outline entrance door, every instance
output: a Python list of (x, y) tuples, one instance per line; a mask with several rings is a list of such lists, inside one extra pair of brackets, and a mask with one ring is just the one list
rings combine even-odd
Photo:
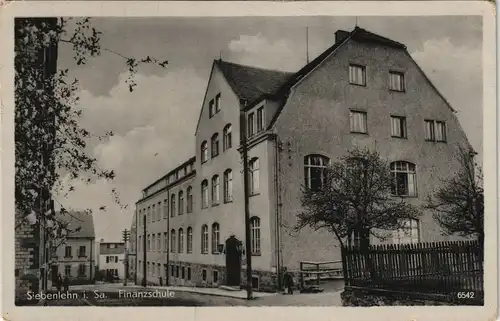
[(226, 285), (231, 286), (239, 286), (241, 281), (240, 278), (241, 278), (240, 274), (241, 270), (241, 253), (238, 249), (240, 242), (233, 235), (225, 241), (226, 271), (227, 275), (226, 280)]
[(58, 275), (58, 265), (52, 265), (51, 270), (51, 277), (53, 284), (56, 284)]

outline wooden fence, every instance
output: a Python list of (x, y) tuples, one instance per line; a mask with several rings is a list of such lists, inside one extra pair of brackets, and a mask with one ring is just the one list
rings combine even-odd
[(483, 295), (483, 249), (477, 241), (461, 241), (457, 242), (445, 242), (371, 246), (366, 250), (362, 251), (358, 248), (342, 248), (343, 266), (345, 285), (364, 288), (391, 290), (401, 292), (414, 292), (450, 295), (464, 291), (474, 291), (476, 296)]

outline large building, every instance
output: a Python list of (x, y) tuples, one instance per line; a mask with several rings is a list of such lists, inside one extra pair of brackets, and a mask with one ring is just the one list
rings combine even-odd
[(89, 284), (94, 282), (96, 266), (95, 232), (94, 229), (93, 216), (85, 212), (72, 212), (59, 216), (57, 221), (69, 223), (68, 227), (71, 231), (62, 243), (55, 246), (55, 255), (52, 256), (51, 275), (53, 284), (58, 274), (69, 277), (71, 284)]
[[(296, 73), (273, 71), (216, 60), (213, 64), (195, 133), (196, 139), (196, 155), (144, 189), (142, 197), (136, 204), (137, 248), (137, 280), (141, 283), (146, 272), (148, 283), (166, 282), (178, 285), (214, 286), (222, 285), (239, 286), (245, 282), (245, 220), (241, 146), (240, 141), (240, 116), (246, 123), (248, 140), (249, 190), (253, 287), (258, 290), (274, 290), (282, 267), (297, 271), (301, 261), (328, 261), (341, 259), (340, 249), (333, 234), (325, 230), (303, 229), (299, 234), (294, 231), (300, 206), (301, 189), (313, 187), (318, 183), (322, 169), (354, 147), (375, 149), (390, 162), (396, 182), (393, 194), (404, 197), (412, 204), (422, 204), (431, 191), (459, 165), (454, 157), (458, 146), (471, 148), (451, 106), (432, 84), (402, 44), (357, 27), (352, 31), (336, 31), (333, 45)], [(397, 243), (446, 240), (429, 212), (425, 212), (419, 221), (408, 222), (408, 230), (384, 241)], [(142, 223), (146, 216), (146, 229)]]
[(125, 255), (125, 243), (121, 242), (105, 242), (102, 239), (99, 245), (99, 253), (98, 266), (101, 273), (105, 280), (112, 280), (117, 278), (121, 280), (125, 279), (125, 267), (124, 263)]

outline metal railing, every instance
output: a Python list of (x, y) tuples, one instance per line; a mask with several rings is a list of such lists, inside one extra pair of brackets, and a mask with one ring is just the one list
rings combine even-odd
[(321, 262), (303, 261), (300, 262), (300, 272), (299, 270), (301, 288), (304, 288), (305, 284), (309, 281), (316, 280), (316, 284), (319, 285), (321, 280), (332, 279), (343, 279), (342, 260), (338, 260), (334, 261), (325, 261)]

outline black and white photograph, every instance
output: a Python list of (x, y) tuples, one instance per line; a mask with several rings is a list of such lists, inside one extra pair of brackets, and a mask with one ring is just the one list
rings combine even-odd
[[(485, 57), (493, 56), (492, 30), (485, 39), (485, 14), (415, 15), (353, 12), (348, 15), (331, 13), (307, 15), (250, 15), (138, 16), (63, 14), (12, 15), (10, 25), (12, 38), (12, 120), (12, 128), (2, 128), (2, 147), (11, 136), (10, 159), (3, 158), (2, 177), (12, 158), (12, 179), (2, 179), (3, 209), (9, 201), (12, 211), (1, 211), (11, 217), (14, 241), (3, 246), (4, 254), (12, 253), (13, 270), (4, 265), (13, 287), (8, 290), (17, 308), (92, 307), (281, 307), (484, 306), (496, 303), (496, 265), (496, 164), (496, 126), (496, 121), (485, 123), (486, 115), (496, 117), (495, 102), (485, 101), (485, 93), (496, 85), (485, 81)], [(486, 141), (485, 132), (494, 133)]]

